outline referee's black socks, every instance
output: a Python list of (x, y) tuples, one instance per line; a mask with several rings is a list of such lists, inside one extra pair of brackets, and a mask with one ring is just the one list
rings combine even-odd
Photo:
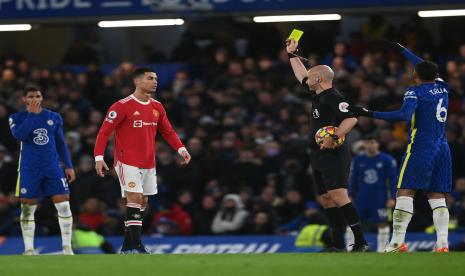
[(360, 219), (358, 215), (357, 211), (352, 202), (350, 202), (345, 205), (339, 208), (341, 212), (348, 224), (352, 231), (354, 235), (355, 243), (355, 245), (360, 245), (367, 244), (361, 227)]
[(329, 224), (332, 236), (332, 244), (328, 246), (333, 246), (338, 249), (345, 249), (344, 235), (345, 233), (345, 221), (341, 213), (341, 212), (340, 208), (336, 207), (331, 207), (333, 208), (326, 208), (325, 210), (329, 220)]

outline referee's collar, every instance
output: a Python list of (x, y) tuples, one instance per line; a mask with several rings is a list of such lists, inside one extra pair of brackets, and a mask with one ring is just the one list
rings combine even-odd
[(318, 96), (321, 95), (327, 92), (327, 91), (334, 90), (334, 87), (330, 87), (332, 88), (329, 88), (320, 92), (321, 93), (316, 93), (316, 92), (314, 93)]

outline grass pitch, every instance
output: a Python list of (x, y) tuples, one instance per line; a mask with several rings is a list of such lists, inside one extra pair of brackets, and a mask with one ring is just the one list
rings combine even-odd
[(411, 276), (418, 275), (465, 275), (465, 253), (436, 254), (432, 253), (387, 254), (367, 253), (294, 253), (292, 254), (259, 254), (207, 255), (87, 255), (65, 256), (52, 255), (32, 256), (0, 256), (0, 276), (18, 275), (43, 276), (57, 275), (64, 276), (78, 275), (87, 276), (95, 275), (104, 276), (129, 275), (140, 276), (144, 275), (183, 276), (199, 275), (206, 276), (237, 276), (258, 275), (262, 276), (309, 275), (342, 275), (346, 276), (351, 275), (363, 276), (368, 275), (407, 275)]

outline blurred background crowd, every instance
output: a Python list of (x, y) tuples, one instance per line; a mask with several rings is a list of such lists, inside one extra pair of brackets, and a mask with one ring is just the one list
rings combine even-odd
[[(158, 90), (154, 98), (162, 102), (173, 125), (192, 156), (192, 162), (186, 167), (181, 167), (176, 153), (159, 136), (157, 140), (157, 157), (158, 195), (151, 198), (144, 216), (143, 233), (156, 235), (283, 234), (299, 230), (307, 224), (324, 224), (326, 220), (315, 195), (309, 161), (311, 135), (309, 121), (312, 94), (295, 80), (284, 47), (285, 36), (271, 30), (265, 38), (251, 32), (246, 46), (220, 38), (207, 47), (200, 47), (195, 36), (187, 32), (169, 58), (147, 46), (142, 49), (145, 64), (151, 64), (158, 73), (168, 64), (183, 64)], [(81, 36), (69, 49), (63, 59), (63, 64), (80, 64), (79, 70), (72, 66), (39, 66), (14, 51), (2, 52), (0, 59), (0, 235), (20, 235), (18, 199), (14, 198), (19, 152), (19, 145), (10, 134), (8, 116), (24, 108), (21, 100), (22, 90), (27, 84), (36, 84), (41, 88), (45, 98), (43, 106), (63, 115), (65, 136), (77, 173), (77, 181), (71, 184), (71, 203), (75, 220), (104, 235), (122, 235), (125, 204), (121, 198), (118, 180), (113, 170), (104, 178), (97, 177), (94, 170), (93, 149), (97, 133), (108, 108), (112, 103), (132, 93), (134, 89), (130, 75), (136, 65), (127, 60), (109, 70), (103, 68), (105, 50)], [(380, 39), (397, 40), (424, 57), (439, 62), (442, 77), (450, 84), (447, 136), (453, 157), (453, 192), (448, 198), (453, 227), (458, 231), (465, 229), (465, 43), (450, 37), (441, 37), (437, 43), (431, 43), (431, 35), (418, 19), (409, 19), (398, 27), (392, 26), (381, 17), (372, 17), (346, 41), (328, 40), (338, 29), (322, 33), (321, 40), (308, 29), (301, 42), (300, 52), (310, 59), (308, 66), (328, 64), (335, 70), (334, 86), (353, 102), (377, 110), (399, 109), (406, 88), (412, 84), (412, 68), (398, 52), (384, 46)], [(359, 117), (359, 121), (346, 140), (356, 155), (363, 150), (360, 139), (364, 134), (378, 134), (381, 150), (390, 154), (400, 163), (407, 141), (406, 123), (390, 123)], [(59, 229), (53, 204), (46, 198), (40, 204), (36, 214), (37, 231), (42, 235), (59, 235)], [(423, 231), (432, 225), (431, 209), (420, 193), (410, 230)], [(113, 157), (111, 142), (106, 154), (107, 164)]]

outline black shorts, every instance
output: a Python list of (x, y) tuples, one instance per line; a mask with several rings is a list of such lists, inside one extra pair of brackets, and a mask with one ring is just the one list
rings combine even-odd
[(348, 181), (350, 170), (351, 158), (351, 154), (348, 146), (344, 145), (339, 148), (333, 150), (329, 149), (326, 150), (312, 149), (311, 158), (311, 165), (313, 172), (313, 180), (315, 184), (317, 195), (326, 194), (328, 190), (332, 190), (340, 188), (348, 189)]

